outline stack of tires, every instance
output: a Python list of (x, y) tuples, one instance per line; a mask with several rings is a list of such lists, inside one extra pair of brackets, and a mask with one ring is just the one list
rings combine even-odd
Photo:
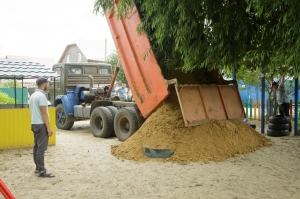
[(275, 115), (277, 116), (272, 116), (269, 118), (269, 122), (268, 126), (267, 135), (270, 136), (276, 137), (287, 136), (290, 134), (289, 129), (289, 125), (290, 120), (289, 117), (286, 117), (282, 115)]

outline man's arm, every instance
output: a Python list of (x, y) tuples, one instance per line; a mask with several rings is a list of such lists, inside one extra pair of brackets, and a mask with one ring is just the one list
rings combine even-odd
[(45, 106), (40, 106), (41, 114), (42, 112), (42, 117), (47, 129), (48, 135), (49, 137), (52, 136), (53, 132), (50, 127), (49, 119), (47, 111), (47, 107)]

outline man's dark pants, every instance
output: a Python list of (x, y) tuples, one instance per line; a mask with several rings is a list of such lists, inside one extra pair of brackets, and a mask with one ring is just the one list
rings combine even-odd
[(36, 170), (42, 171), (45, 170), (44, 159), (44, 155), (46, 148), (47, 150), (48, 142), (48, 135), (47, 130), (45, 124), (32, 124), (31, 127), (32, 132), (33, 130), (34, 138), (33, 157), (34, 161), (36, 165)]
[[(279, 109), (280, 115), (282, 115), (288, 117), (289, 117), (289, 115), (290, 103), (281, 103), (283, 104), (279, 105)], [(291, 120), (289, 123), (289, 131), (291, 131)]]

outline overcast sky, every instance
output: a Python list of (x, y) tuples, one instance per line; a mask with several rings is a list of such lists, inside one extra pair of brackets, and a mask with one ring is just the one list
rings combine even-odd
[(75, 42), (79, 39), (103, 40), (103, 44), (106, 38), (108, 41), (108, 45), (113, 45), (111, 34), (105, 18), (101, 13), (97, 15), (93, 14), (93, 8), (94, 0), (0, 0), (0, 58), (5, 58), (6, 55), (11, 55), (37, 57), (52, 58), (58, 61), (64, 50), (67, 45)]

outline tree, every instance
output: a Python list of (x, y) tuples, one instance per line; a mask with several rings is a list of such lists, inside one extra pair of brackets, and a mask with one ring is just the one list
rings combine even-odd
[(21, 88), (22, 86), (22, 84), (17, 81), (16, 82), (16, 86), (14, 84), (14, 80), (8, 80), (4, 82), (5, 83), (0, 84), (0, 87), (5, 88), (12, 88), (17, 87), (15, 88)]
[(115, 70), (115, 68), (119, 65), (120, 68), (118, 74), (116, 78), (116, 82), (121, 83), (126, 83), (128, 85), (123, 69), (121, 64), (119, 58), (118, 54), (115, 52), (111, 54), (108, 57), (108, 58), (107, 62), (112, 65), (113, 70)]
[[(299, 50), (300, 44), (300, 32), (299, 34), (300, 26), (300, 18), (299, 13), (300, 9), (298, 5), (299, 2), (296, 0), (289, 0), (281, 1), (267, 0), (263, 1), (255, 0), (248, 0), (248, 7), (246, 11), (253, 10), (258, 19), (264, 22), (260, 27), (262, 32), (260, 40), (266, 42), (259, 42), (264, 45), (262, 45), (258, 48), (254, 49), (251, 53), (257, 55), (258, 60), (263, 60), (265, 56), (271, 61), (269, 63), (269, 69), (273, 70), (270, 67), (281, 66), (285, 70), (285, 74), (294, 75), (299, 75), (300, 66), (299, 68), (300, 60)], [(270, 39), (263, 39), (268, 37)]]
[[(276, 115), (278, 112), (278, 106), (276, 93), (272, 88), (272, 82), (276, 82), (280, 81), (281, 76), (274, 72), (270, 72), (265, 74), (265, 83), (266, 87), (265, 92), (268, 93), (268, 103), (273, 109), (273, 115)], [(242, 81), (247, 85), (245, 86), (256, 86), (260, 88), (261, 88), (261, 70), (256, 70), (248, 71), (243, 68), (242, 68), (238, 71), (237, 76), (237, 78)], [(295, 90), (293, 82), (291, 78), (286, 76), (285, 81), (285, 89), (288, 95), (292, 94)], [(272, 115), (267, 115), (270, 116)]]
[[(147, 33), (159, 64), (163, 70), (165, 68), (180, 68), (185, 71), (193, 71), (201, 68), (238, 70), (242, 66), (248, 69), (256, 69), (265, 66), (265, 73), (272, 72), (276, 68), (280, 67), (282, 74), (298, 75), (300, 70), (300, 56), (299, 52), (300, 42), (300, 17), (299, 13), (300, 9), (296, 0), (278, 1), (268, 0), (264, 1), (254, 0), (247, 0), (243, 1), (237, 0), (197, 0), (199, 1), (189, 0), (182, 1), (174, 0), (135, 0), (142, 19), (141, 28)], [(133, 0), (123, 0), (118, 3), (117, 9), (120, 17), (125, 17), (133, 6)], [(113, 0), (95, 0), (94, 12), (100, 12), (102, 4), (107, 12), (114, 10)]]

